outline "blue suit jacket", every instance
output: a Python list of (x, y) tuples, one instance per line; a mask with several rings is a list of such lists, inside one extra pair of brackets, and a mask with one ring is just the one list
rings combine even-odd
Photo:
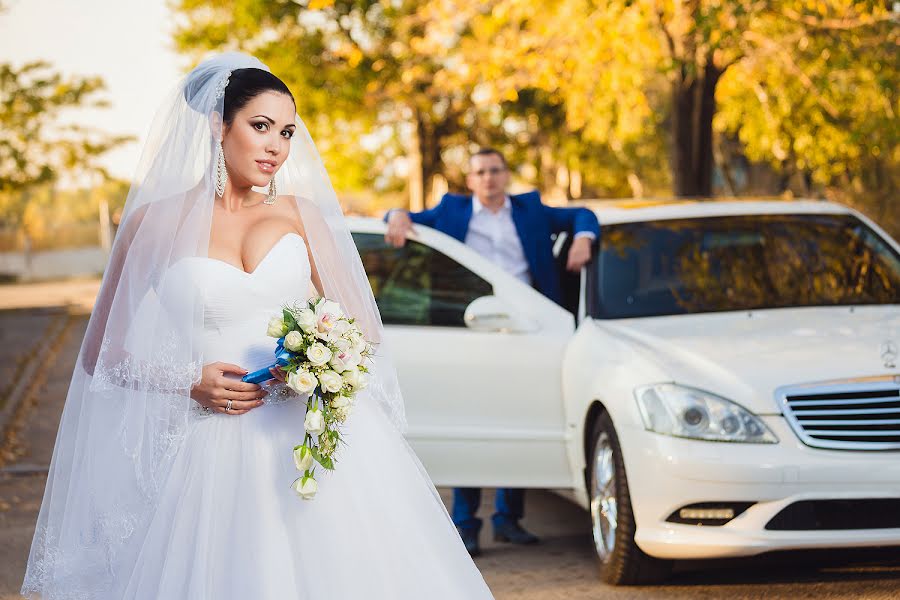
[[(572, 235), (581, 232), (591, 232), (599, 239), (599, 223), (593, 212), (585, 208), (568, 208), (552, 207), (542, 204), (538, 191), (511, 196), (512, 217), (522, 245), (534, 287), (550, 299), (558, 303), (563, 299), (558, 275), (553, 256), (551, 234), (567, 231)], [(409, 213), (414, 223), (431, 227), (464, 242), (467, 234), (472, 212), (472, 196), (445, 194), (437, 206), (421, 212)]]

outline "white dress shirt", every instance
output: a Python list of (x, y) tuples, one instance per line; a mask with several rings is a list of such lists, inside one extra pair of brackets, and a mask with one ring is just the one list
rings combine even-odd
[(507, 196), (501, 209), (496, 214), (485, 208), (479, 199), (473, 195), (472, 201), (473, 211), (464, 243), (480, 254), (527, 284), (532, 284), (528, 265), (521, 242), (512, 217), (511, 199)]

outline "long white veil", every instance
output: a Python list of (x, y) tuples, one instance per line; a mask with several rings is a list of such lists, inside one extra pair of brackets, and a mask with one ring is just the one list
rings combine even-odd
[[(200, 338), (204, 317), (202, 304), (169, 276), (170, 267), (186, 257), (207, 256), (215, 191), (214, 112), (222, 116), (225, 85), (232, 70), (253, 67), (268, 70), (258, 59), (230, 52), (201, 63), (170, 92), (153, 123), (125, 207), (121, 225), (70, 384), (22, 592), (41, 595), (43, 599), (97, 597), (117, 579), (130, 576), (120, 566), (133, 565), (141, 534), (154, 510), (158, 492), (183, 441), (192, 405), (190, 389), (199, 379), (204, 360)], [(311, 252), (327, 296), (338, 301), (356, 319), (369, 339), (383, 343), (383, 327), (367, 278), (323, 163), (303, 123), (298, 116), (289, 156), (275, 177), (279, 194), (296, 198)], [(380, 344), (369, 387), (361, 393), (359, 402), (378, 402), (397, 429), (405, 429), (405, 417), (395, 373)]]

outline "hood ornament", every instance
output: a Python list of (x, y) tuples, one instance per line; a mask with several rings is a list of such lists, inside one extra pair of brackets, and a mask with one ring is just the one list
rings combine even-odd
[(881, 358), (885, 367), (890, 369), (897, 368), (898, 348), (896, 343), (891, 340), (887, 340), (880, 345)]

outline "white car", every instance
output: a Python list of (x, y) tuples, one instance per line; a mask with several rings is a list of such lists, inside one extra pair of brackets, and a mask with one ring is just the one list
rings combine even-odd
[[(410, 441), (437, 485), (568, 489), (590, 511), (602, 578), (609, 583), (649, 583), (666, 577), (673, 559), (748, 556), (772, 550), (900, 545), (900, 246), (869, 220), (852, 210), (826, 202), (730, 202), (598, 203), (594, 208), (602, 226), (598, 255), (581, 274), (564, 276), (567, 311), (452, 238), (422, 226), (402, 250), (385, 246), (381, 221), (354, 219), (351, 226), (378, 301), (407, 405)], [(562, 235), (555, 248), (564, 258), (567, 242)]]

